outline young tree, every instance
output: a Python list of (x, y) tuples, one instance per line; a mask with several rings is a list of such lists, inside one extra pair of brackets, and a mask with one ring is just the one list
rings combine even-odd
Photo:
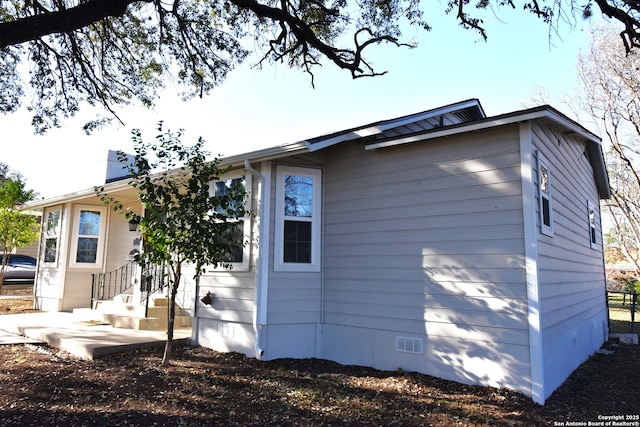
[(220, 181), (229, 168), (220, 168), (220, 160), (206, 161), (207, 153), (202, 150), (204, 141), (201, 137), (193, 147), (185, 147), (180, 141), (182, 133), (164, 132), (160, 123), (155, 143), (145, 143), (139, 130), (133, 132), (135, 159), (131, 163), (124, 153), (119, 153), (119, 160), (125, 165), (132, 177), (130, 184), (139, 190), (139, 197), (145, 209), (144, 215), (138, 216), (121, 203), (104, 193), (104, 188), (96, 188), (97, 193), (106, 204), (130, 218), (134, 217), (140, 221), (140, 228), (143, 236), (144, 248), (139, 260), (141, 264), (166, 264), (170, 271), (168, 281), (170, 290), (168, 332), (163, 362), (166, 367), (171, 357), (175, 314), (176, 296), (182, 276), (185, 262), (195, 266), (195, 280), (207, 269), (221, 265), (228, 266), (232, 251), (245, 244), (237, 232), (237, 221), (246, 215), (245, 206), (246, 190), (240, 180)]
[(627, 55), (614, 48), (618, 36), (612, 28), (600, 28), (595, 30), (590, 48), (579, 56), (578, 69), (584, 90), (583, 108), (591, 115), (607, 147), (606, 158), (612, 192), (612, 199), (604, 204), (610, 214), (613, 230), (608, 235), (608, 243), (620, 247), (626, 258), (640, 272), (640, 260), (637, 255), (640, 243), (640, 165), (638, 156), (640, 152), (640, 84), (637, 77), (640, 66), (640, 52), (634, 51)]
[[(382, 43), (409, 46), (402, 39), (402, 29), (413, 27), (431, 29), (423, 17), (420, 0), (295, 0), (278, 2), (254, 0), (201, 1), (117, 0), (5, 0), (0, 3), (0, 104), (0, 112), (14, 112), (27, 92), (32, 98), (33, 124), (39, 133), (59, 124), (60, 118), (75, 114), (84, 103), (103, 107), (111, 114), (87, 124), (88, 130), (118, 116), (115, 108), (136, 99), (146, 106), (152, 106), (170, 71), (176, 71), (174, 78), (183, 88), (185, 97), (201, 96), (220, 83), (233, 68), (247, 58), (250, 46), (259, 53), (258, 64), (268, 61), (284, 62), (311, 74), (313, 84), (313, 68), (327, 61), (351, 73), (354, 78), (384, 74), (376, 70), (363, 54), (370, 46)], [(443, 13), (454, 15), (457, 23), (464, 28), (473, 30), (486, 40), (487, 32), (481, 13), (503, 6), (509, 9), (522, 8), (531, 12), (553, 27), (562, 22), (573, 22), (575, 15), (590, 16), (597, 6), (603, 14), (624, 23), (623, 39), (627, 50), (638, 45), (639, 3), (616, 0), (589, 0), (585, 2), (550, 0), (483, 0), (472, 3), (466, 0), (448, 0), (442, 3)], [(26, 57), (29, 63), (30, 77), (28, 91), (20, 75), (20, 63)]]
[(2, 281), (6, 268), (8, 260), (8, 255), (16, 248), (26, 246), (32, 243), (38, 239), (38, 230), (39, 226), (37, 217), (29, 213), (22, 212), (18, 209), (20, 205), (35, 198), (36, 194), (33, 190), (27, 190), (25, 182), (21, 175), (9, 172), (9, 168), (5, 165), (0, 163), (0, 249), (1, 253), (0, 274), (0, 293), (2, 290)]

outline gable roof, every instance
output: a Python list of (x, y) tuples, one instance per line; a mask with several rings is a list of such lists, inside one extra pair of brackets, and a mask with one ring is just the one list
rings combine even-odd
[[(586, 153), (593, 168), (595, 181), (601, 199), (610, 198), (611, 194), (607, 171), (599, 137), (550, 106), (546, 105), (491, 117), (487, 117), (478, 99), (470, 99), (430, 110), (334, 132), (313, 138), (222, 158), (222, 164), (242, 166), (247, 161), (263, 161), (318, 151), (346, 141), (359, 140), (363, 141), (365, 150), (374, 150), (464, 133), (532, 120), (541, 120), (549, 122), (566, 132), (575, 135), (586, 142)], [(29, 208), (40, 208), (64, 201), (77, 200), (96, 193), (91, 189), (53, 198), (29, 203)], [(104, 185), (111, 191), (124, 190), (128, 184), (121, 182)]]
[(346, 141), (359, 140), (364, 142), (366, 150), (374, 150), (479, 130), (533, 120), (541, 120), (552, 124), (566, 132), (572, 134), (585, 141), (587, 155), (594, 171), (594, 177), (600, 198), (606, 199), (611, 197), (611, 193), (608, 176), (601, 145), (601, 139), (578, 123), (550, 106), (546, 105), (490, 117), (486, 116), (478, 99), (470, 99), (456, 103), (418, 113), (373, 123), (327, 134), (310, 139), (222, 159), (226, 163), (240, 163), (246, 160), (258, 161), (272, 159), (307, 152), (314, 152)]

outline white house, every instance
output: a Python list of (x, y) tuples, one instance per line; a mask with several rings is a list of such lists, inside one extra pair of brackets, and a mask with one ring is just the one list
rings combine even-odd
[[(551, 107), (545, 106), (487, 118), (478, 100), (472, 100), (222, 160), (235, 169), (226, 179), (242, 179), (250, 193), (252, 215), (245, 218), (243, 229), (249, 244), (237, 257), (233, 269), (208, 271), (196, 285), (189, 277), (181, 287), (181, 301), (192, 317), (192, 343), (222, 351), (236, 351), (262, 359), (313, 357), (389, 370), (415, 371), (461, 382), (516, 389), (542, 404), (563, 381), (605, 342), (608, 332), (604, 265), (599, 200), (611, 196), (599, 138)], [(32, 204), (43, 209), (44, 227), (35, 297), (43, 310), (68, 310), (91, 305), (90, 272), (107, 272), (126, 264), (128, 254), (140, 246), (124, 218), (103, 206), (92, 189)], [(135, 192), (124, 180), (105, 184), (105, 189), (143, 213)], [(211, 304), (200, 301), (209, 294)]]

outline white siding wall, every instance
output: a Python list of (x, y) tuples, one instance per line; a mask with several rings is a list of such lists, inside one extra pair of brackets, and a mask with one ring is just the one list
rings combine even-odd
[[(577, 367), (600, 347), (606, 336), (607, 320), (603, 253), (598, 193), (595, 186), (592, 169), (584, 153), (586, 145), (574, 138), (549, 127), (538, 124), (532, 127), (534, 145), (547, 159), (551, 168), (551, 183), (554, 230), (554, 237), (538, 234), (538, 272), (542, 317), (542, 336), (544, 348), (545, 394), (550, 395)], [(587, 200), (591, 202), (596, 211), (597, 237), (597, 249), (590, 248)]]
[[(364, 153), (360, 144), (330, 149), (326, 155), (324, 215), (324, 321), (322, 337), (322, 357), (348, 363), (368, 365), (383, 369), (407, 369), (465, 382), (510, 387), (521, 390), (529, 390), (527, 300), (524, 271), (522, 209), (518, 128), (512, 127)], [(401, 352), (397, 350), (397, 336), (418, 339), (412, 341), (399, 338)]]

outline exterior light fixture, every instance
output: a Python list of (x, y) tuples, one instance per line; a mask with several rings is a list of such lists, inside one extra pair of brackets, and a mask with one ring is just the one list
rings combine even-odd
[(128, 221), (129, 227), (129, 231), (137, 231), (138, 227), (138, 226), (140, 223), (140, 219), (137, 217), (133, 217)]
[(210, 292), (209, 292), (200, 300), (203, 304), (208, 305), (212, 305), (213, 299), (216, 296)]

